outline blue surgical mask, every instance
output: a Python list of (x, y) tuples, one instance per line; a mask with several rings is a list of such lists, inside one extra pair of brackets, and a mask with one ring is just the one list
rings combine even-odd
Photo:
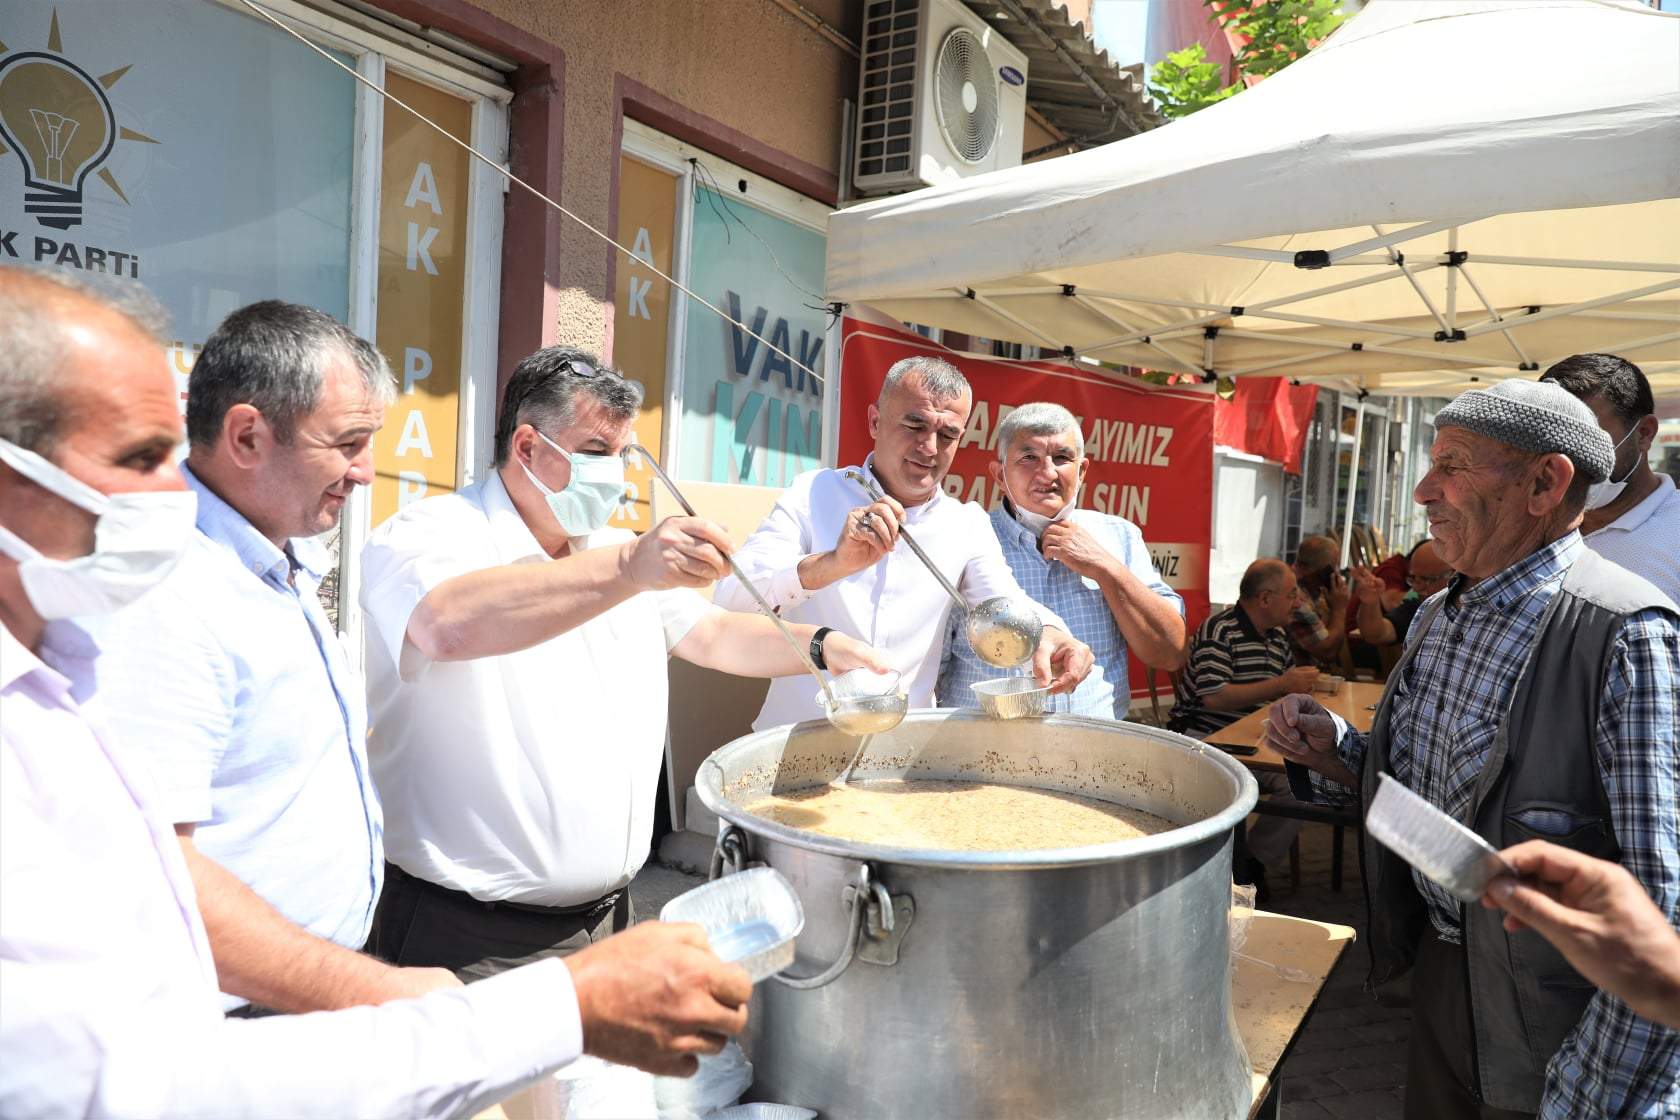
[(540, 432), (536, 434), (569, 462), (572, 475), (566, 487), (558, 493), (546, 485), (521, 461), (521, 466), (529, 480), (545, 495), (547, 504), (562, 531), (571, 538), (588, 536), (604, 527), (626, 492), (623, 457), (616, 455), (601, 455), (567, 452)]

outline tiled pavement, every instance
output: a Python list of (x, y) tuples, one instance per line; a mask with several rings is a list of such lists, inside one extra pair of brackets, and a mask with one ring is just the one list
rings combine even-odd
[[(1329, 981), (1283, 1069), (1283, 1117), (1289, 1120), (1400, 1120), (1410, 1015), (1406, 1007), (1383, 1006), (1362, 990), (1368, 959), (1362, 939), (1348, 949)], [(1269, 871), (1270, 911), (1354, 926), (1363, 940), (1365, 922), (1355, 837), (1347, 834), (1343, 891), (1330, 889), (1331, 829), (1327, 825), (1306, 824), (1301, 834), (1301, 886), (1291, 891), (1287, 866)], [(651, 862), (633, 883), (633, 897), (638, 917), (655, 917), (664, 902), (701, 881), (701, 877)], [(1405, 1000), (1405, 983), (1387, 1003)]]
[(1361, 936), (1339, 962), (1282, 1071), (1283, 1116), (1291, 1120), (1400, 1120), (1411, 1012), (1403, 1004), (1409, 994), (1404, 978), (1392, 994), (1385, 988), (1383, 1004), (1362, 990), (1368, 968), (1363, 897), (1358, 869), (1357, 840), (1351, 830), (1346, 834), (1343, 890), (1331, 891), (1331, 827), (1308, 823), (1301, 832), (1300, 888), (1291, 891), (1287, 866), (1267, 870), (1271, 896), (1267, 910), (1353, 926)]

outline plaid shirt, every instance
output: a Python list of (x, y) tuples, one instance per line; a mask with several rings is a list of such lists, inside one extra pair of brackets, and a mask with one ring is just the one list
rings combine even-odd
[[(1525, 656), (1536, 640), (1541, 616), (1584, 546), (1578, 533), (1570, 533), (1446, 602), (1428, 627), (1391, 700), (1391, 768), (1395, 777), (1458, 820), (1466, 820), (1476, 781), (1518, 682)], [(1629, 617), (1616, 641), (1598, 715), (1594, 746), (1624, 863), (1673, 922), (1680, 923), (1680, 627), (1670, 615), (1650, 610)], [(1624, 1003), (1600, 992), (1550, 1063), (1539, 1115), (1547, 1120), (1618, 1116), (1680, 1118), (1680, 1034), (1635, 1016)], [(1444, 940), (1461, 943), (1461, 902), (1414, 871), (1434, 927)], [(1338, 722), (1341, 759), (1359, 774), (1369, 738)], [(1318, 800), (1351, 800), (1348, 789), (1313, 772), (1311, 779)], [(1524, 823), (1539, 832), (1565, 833), (1573, 826), (1534, 810)]]
[[(1001, 505), (988, 514), (1007, 563), (1026, 594), (1064, 619), (1074, 637), (1090, 646), (1095, 660), (1091, 674), (1071, 693), (1048, 697), (1046, 710), (1103, 718), (1123, 718), (1130, 707), (1127, 646), (1099, 585), (1057, 562), (1047, 561), (1039, 551), (1038, 539)], [(1113, 554), (1154, 593), (1173, 603), (1183, 615), (1183, 599), (1168, 587), (1157, 574), (1139, 529), (1124, 518), (1076, 508), (1068, 516)], [(943, 707), (979, 707), (979, 703), (970, 686), (979, 681), (1011, 675), (1015, 671), (999, 669), (977, 658), (962, 629), (962, 618), (954, 611), (947, 630), (936, 692), (937, 703)]]

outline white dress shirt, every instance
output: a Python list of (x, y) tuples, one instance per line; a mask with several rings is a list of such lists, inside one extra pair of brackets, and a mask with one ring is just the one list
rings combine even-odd
[[(497, 473), (459, 492), (415, 502), (379, 527), (364, 550), (362, 603), (369, 619), (370, 762), (384, 811), (386, 858), (414, 876), (486, 900), (553, 906), (581, 905), (628, 884), (648, 854), (667, 723), (667, 654), (712, 607), (691, 590), (641, 593), (545, 643), (508, 655), (432, 664), (405, 638), (411, 613), (428, 592), (451, 577), (502, 565), (551, 562), (513, 505)], [(581, 548), (612, 546), (632, 538), (625, 530), (605, 529), (576, 544)]]
[[(579, 1055), (582, 1032), (569, 973), (559, 960), (544, 961), (462, 989), (376, 1007), (256, 1020), (222, 1018), (213, 963), (183, 855), (142, 762), (122, 754), (91, 712), (96, 648), (86, 634), (69, 623), (53, 623), (38, 657), (0, 626), (0, 985), (0, 1116), (338, 1117), (470, 1115)], [(192, 667), (164, 665), (160, 672), (188, 672)]]
[(1659, 485), (1653, 492), (1610, 524), (1583, 537), (1585, 543), (1600, 555), (1641, 576), (1656, 586), (1673, 602), (1680, 606), (1680, 492), (1671, 476), (1659, 474)]
[[(946, 624), (954, 604), (922, 562), (902, 543), (871, 567), (812, 592), (803, 587), (797, 569), (802, 558), (834, 548), (850, 511), (870, 502), (861, 489), (838, 470), (824, 469), (797, 476), (765, 520), (734, 555), (740, 569), (788, 621), (832, 627), (875, 646), (902, 675), (911, 708), (932, 707)], [(978, 504), (959, 501), (939, 491), (926, 502), (906, 509), (906, 523), (919, 544), (971, 606), (998, 595), (1026, 597), (1005, 559), (987, 514)], [(805, 674), (772, 680), (766, 701), (753, 725), (755, 730), (824, 717), (815, 683)], [(717, 584), (713, 602), (734, 611), (758, 610), (748, 591), (732, 576)], [(1044, 623), (1068, 630), (1061, 618), (1040, 607)]]

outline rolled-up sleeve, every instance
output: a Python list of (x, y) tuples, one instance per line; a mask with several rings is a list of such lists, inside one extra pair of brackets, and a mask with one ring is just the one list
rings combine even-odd
[[(810, 480), (804, 479), (791, 486), (761, 524), (734, 554), (735, 565), (776, 610), (782, 611), (804, 602), (811, 594), (800, 582), (798, 564), (814, 550), (809, 527)], [(713, 602), (727, 610), (751, 612), (759, 609), (751, 594), (734, 575), (718, 582), (713, 593)]]

